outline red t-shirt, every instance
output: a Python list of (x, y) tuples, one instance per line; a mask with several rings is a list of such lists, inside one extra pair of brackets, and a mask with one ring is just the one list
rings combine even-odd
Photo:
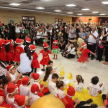
[(20, 54), (24, 51), (22, 47), (18, 46), (17, 46), (14, 51), (15, 54)]
[(55, 47), (54, 43), (52, 47), (54, 49), (58, 49), (59, 48), (57, 44)]
[(83, 55), (88, 56), (88, 53), (90, 53), (90, 50), (88, 49), (80, 49), (80, 51), (81, 51)]
[(74, 108), (74, 102), (71, 98), (66, 95), (63, 99), (63, 102), (65, 106), (65, 108)]

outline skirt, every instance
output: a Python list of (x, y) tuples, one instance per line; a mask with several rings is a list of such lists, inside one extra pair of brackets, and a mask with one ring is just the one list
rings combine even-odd
[(59, 54), (59, 49), (52, 49), (52, 53), (55, 54)]
[(14, 58), (14, 62), (20, 62), (20, 54), (16, 54)]
[(86, 100), (87, 100), (91, 98), (93, 99), (93, 104), (97, 104), (99, 106), (103, 106), (104, 104), (102, 97), (102, 94), (98, 94), (98, 96), (97, 97), (93, 96), (90, 96), (88, 93), (88, 89), (86, 89), (85, 92), (85, 97), (84, 95), (85, 99)]
[(43, 58), (40, 62), (41, 65), (48, 65), (48, 63), (50, 60), (49, 56), (48, 58)]
[(40, 64), (39, 64), (38, 60), (33, 60), (31, 66), (33, 68), (40, 68)]
[(6, 61), (6, 58), (5, 53), (0, 53), (0, 59), (4, 61)]
[(6, 55), (6, 61), (13, 61), (14, 57), (13, 59), (13, 53), (11, 52), (7, 52)]

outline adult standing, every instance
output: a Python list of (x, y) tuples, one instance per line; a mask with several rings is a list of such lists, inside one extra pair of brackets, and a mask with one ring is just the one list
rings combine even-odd
[(28, 47), (26, 47), (24, 48), (25, 52), (20, 55), (20, 65), (18, 67), (18, 72), (24, 74), (22, 75), (26, 75), (30, 76), (32, 70), (31, 65), (32, 58), (30, 48)]
[(16, 24), (15, 29), (15, 34), (16, 38), (20, 38), (20, 30), (19, 25)]
[(74, 36), (75, 32), (73, 25), (70, 25), (70, 30), (68, 32), (68, 37), (70, 40), (74, 40)]
[[(98, 38), (98, 34), (96, 30), (96, 27), (93, 27), (91, 32), (88, 37), (88, 49), (94, 53), (95, 53), (96, 45), (96, 39)], [(92, 53), (91, 55), (91, 60), (95, 59), (94, 58), (94, 55)], [(90, 54), (89, 55), (90, 57)]]
[(81, 56), (82, 52), (80, 50), (82, 47), (83, 42), (84, 44), (84, 40), (83, 39), (79, 37), (79, 34), (75, 34), (74, 38), (75, 36), (75, 39), (73, 40), (69, 40), (70, 42), (74, 42), (75, 46), (77, 43), (77, 54), (78, 58)]
[(102, 64), (108, 65), (108, 25), (107, 25), (104, 32), (103, 33), (103, 37), (107, 38), (106, 39), (105, 48), (105, 62)]

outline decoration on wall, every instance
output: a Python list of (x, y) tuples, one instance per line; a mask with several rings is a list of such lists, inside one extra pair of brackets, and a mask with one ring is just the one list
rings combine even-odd
[(12, 22), (14, 22), (14, 19), (9, 19), (9, 24)]

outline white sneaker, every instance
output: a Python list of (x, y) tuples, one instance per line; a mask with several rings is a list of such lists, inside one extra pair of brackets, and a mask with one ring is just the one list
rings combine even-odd
[(86, 68), (86, 63), (84, 63), (82, 67), (82, 68)]

